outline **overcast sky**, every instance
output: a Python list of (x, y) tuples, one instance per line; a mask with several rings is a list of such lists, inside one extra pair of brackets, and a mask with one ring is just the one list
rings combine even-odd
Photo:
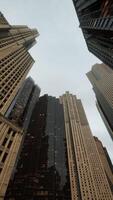
[(94, 135), (98, 137), (103, 143), (106, 146), (111, 158), (113, 163), (113, 143), (103, 123), (95, 105), (95, 97), (90, 84), (85, 74), (90, 70), (92, 65), (96, 63), (100, 63), (100, 61), (87, 50), (86, 44), (81, 31), (79, 25), (72, 1), (73, 0), (1, 0), (0, 5), (1, 10), (5, 16), (11, 24), (23, 24), (33, 27), (37, 28), (40, 34), (39, 38), (37, 40), (37, 44), (29, 51), (32, 55), (36, 62), (30, 72), (30, 74), (34, 79), (37, 84), (41, 87), (42, 93), (40, 94), (48, 93), (49, 95), (56, 96), (62, 95), (65, 91), (69, 91), (77, 95), (78, 98), (81, 98), (89, 121), (90, 126)]

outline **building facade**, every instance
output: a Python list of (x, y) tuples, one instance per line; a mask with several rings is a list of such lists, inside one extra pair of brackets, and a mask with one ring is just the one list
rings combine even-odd
[(105, 147), (104, 148), (100, 140), (96, 137), (94, 137), (96, 144), (100, 157), (102, 163), (107, 177), (109, 183), (113, 194), (113, 166), (111, 162), (110, 158), (107, 151)]
[(15, 97), (13, 101), (5, 115), (12, 123), (18, 126), (24, 128), (22, 129), (26, 130), (29, 124), (29, 122), (34, 106), (38, 100), (40, 93), (40, 88), (36, 85), (31, 77), (29, 77), (23, 82), (22, 86), (19, 91), (17, 95)]
[[(111, 174), (110, 168), (109, 164), (105, 162), (102, 156), (98, 145), (92, 135), (81, 101), (74, 95), (70, 94), (68, 92), (58, 99), (46, 95), (40, 98), (34, 109), (23, 146), (14, 176), (11, 179), (5, 198), (5, 200), (13, 199), (18, 200), (20, 199), (25, 200), (32, 200), (30, 199), (39, 200), (67, 200), (86, 200), (90, 199), (101, 200), (113, 200), (112, 189), (112, 176), (109, 183), (108, 178)], [(109, 167), (109, 170), (106, 174), (106, 171)]]
[(68, 93), (67, 93), (61, 97), (61, 100), (63, 104), (64, 109), (65, 125), (66, 133), (66, 137), (68, 153), (68, 159), (70, 176), (71, 188), (72, 199), (74, 200), (79, 199), (85, 200), (92, 199), (104, 199), (108, 200), (109, 199), (113, 199), (113, 197), (110, 186), (107, 179), (104, 169), (104, 168), (100, 159), (99, 153), (96, 147), (96, 145), (90, 129), (89, 126), (81, 101), (76, 98), (76, 96)]
[(4, 199), (5, 192), (6, 190), (11, 176), (14, 172), (16, 167), (23, 143), (27, 129), (28, 128), (32, 113), (33, 110), (35, 105), (38, 100), (40, 92), (40, 88), (34, 84), (33, 79), (29, 78), (24, 81), (24, 82), (17, 95), (13, 101), (7, 112), (5, 117), (4, 118), (1, 114), (0, 135), (0, 140), (1, 144), (0, 151), (0, 199)]
[(73, 0), (74, 6), (76, 10), (80, 24), (80, 28), (81, 26), (87, 45), (90, 52), (91, 52), (106, 64), (112, 68), (113, 68), (113, 45), (113, 40), (112, 36), (113, 32), (113, 1), (111, 0), (87, 0)]
[(67, 158), (66, 138), (65, 133), (64, 117), (63, 112), (63, 107), (60, 103), (59, 100), (54, 97), (43, 95), (39, 100), (34, 109), (29, 126), (27, 131), (19, 161), (17, 166), (16, 171), (10, 182), (6, 195), (5, 199), (10, 199), (10, 198), (18, 200), (22, 199), (23, 200), (39, 199), (42, 200), (55, 200), (53, 199), (62, 200), (70, 200), (71, 198), (69, 176)]
[[(16, 105), (16, 116), (12, 110), (11, 112), (11, 107), (14, 103), (14, 101), (19, 105), (16, 101), (20, 89), (22, 85), (24, 80), (28, 73), (34, 62), (33, 58), (30, 55), (28, 51), (33, 45), (35, 43), (35, 39), (38, 35), (37, 29), (31, 29), (26, 26), (13, 26), (9, 24), (1, 12), (0, 14), (0, 199), (4, 199), (4, 197), (10, 177), (12, 173), (23, 138), (24, 134), (24, 126), (19, 124), (17, 121), (19, 114), (17, 117), (17, 110), (20, 112)], [(25, 106), (23, 103), (23, 116), (21, 111), (21, 116), (24, 117), (25, 110)], [(10, 119), (7, 115), (10, 110), (11, 117)], [(17, 118), (13, 119), (15, 115)], [(27, 124), (27, 119), (26, 122)]]
[(1, 17), (0, 23), (1, 21), (5, 22), (2, 24), (1, 22), (0, 27), (0, 113), (4, 115), (13, 100), (19, 89), (22, 83), (32, 66), (34, 62), (33, 58), (30, 55), (28, 51), (32, 46), (35, 42), (35, 38), (39, 35), (38, 34), (37, 30), (28, 28), (27, 26), (13, 26), (8, 24), (8, 22), (6, 26), (6, 21), (4, 17), (3, 18), (1, 14), (0, 19)]
[(113, 73), (112, 69), (107, 66), (103, 64), (97, 64), (93, 66), (91, 71), (87, 73), (87, 75), (93, 87), (93, 89), (95, 93), (97, 101), (97, 104), (96, 104), (102, 118), (107, 128), (109, 133), (113, 140), (113, 121), (112, 123), (113, 115), (113, 95), (112, 91), (113, 87)]

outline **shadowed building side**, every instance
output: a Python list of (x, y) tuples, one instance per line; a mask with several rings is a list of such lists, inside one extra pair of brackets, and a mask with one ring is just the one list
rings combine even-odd
[(25, 200), (36, 199), (45, 200), (47, 199), (52, 200), (56, 199), (61, 200), (70, 200), (71, 198), (70, 189), (70, 185), (68, 171), (67, 155), (66, 144), (65, 132), (63, 111), (63, 107), (57, 98), (45, 95), (40, 97), (39, 101), (36, 105), (34, 109), (25, 139), (23, 145), (24, 143), (20, 156), (15, 173), (10, 182), (6, 195), (5, 199), (13, 198), (17, 200)]
[(80, 26), (83, 32), (85, 40), (87, 44), (89, 51), (91, 52), (103, 62), (112, 68), (113, 68), (113, 36), (112, 38), (113, 32), (113, 1), (111, 0), (73, 0), (74, 6), (76, 10), (78, 17), (78, 18), (80, 22)]

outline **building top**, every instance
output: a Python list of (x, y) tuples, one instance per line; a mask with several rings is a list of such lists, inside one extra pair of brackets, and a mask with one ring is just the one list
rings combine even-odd
[(8, 22), (2, 13), (0, 11), (0, 28), (5, 28), (3, 29), (7, 28), (5, 29), (10, 28), (10, 26)]

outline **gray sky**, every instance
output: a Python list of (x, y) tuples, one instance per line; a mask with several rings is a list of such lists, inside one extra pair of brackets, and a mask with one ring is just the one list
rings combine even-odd
[(37, 28), (40, 34), (39, 38), (37, 40), (37, 44), (29, 51), (32, 55), (36, 62), (30, 72), (30, 74), (34, 79), (36, 83), (40, 86), (42, 90), (42, 94), (47, 93), (53, 96), (58, 96), (63, 94), (67, 90), (77, 95), (78, 98), (81, 98), (85, 109), (90, 126), (94, 135), (98, 137), (103, 143), (106, 146), (111, 158), (113, 163), (113, 143), (103, 123), (95, 105), (95, 97), (90, 84), (85, 74), (90, 70), (92, 65), (100, 61), (90, 53), (88, 51), (81, 31), (79, 25), (72, 1), (73, 0), (1, 0), (0, 5), (1, 10), (5, 16), (11, 24), (24, 24), (33, 27)]

